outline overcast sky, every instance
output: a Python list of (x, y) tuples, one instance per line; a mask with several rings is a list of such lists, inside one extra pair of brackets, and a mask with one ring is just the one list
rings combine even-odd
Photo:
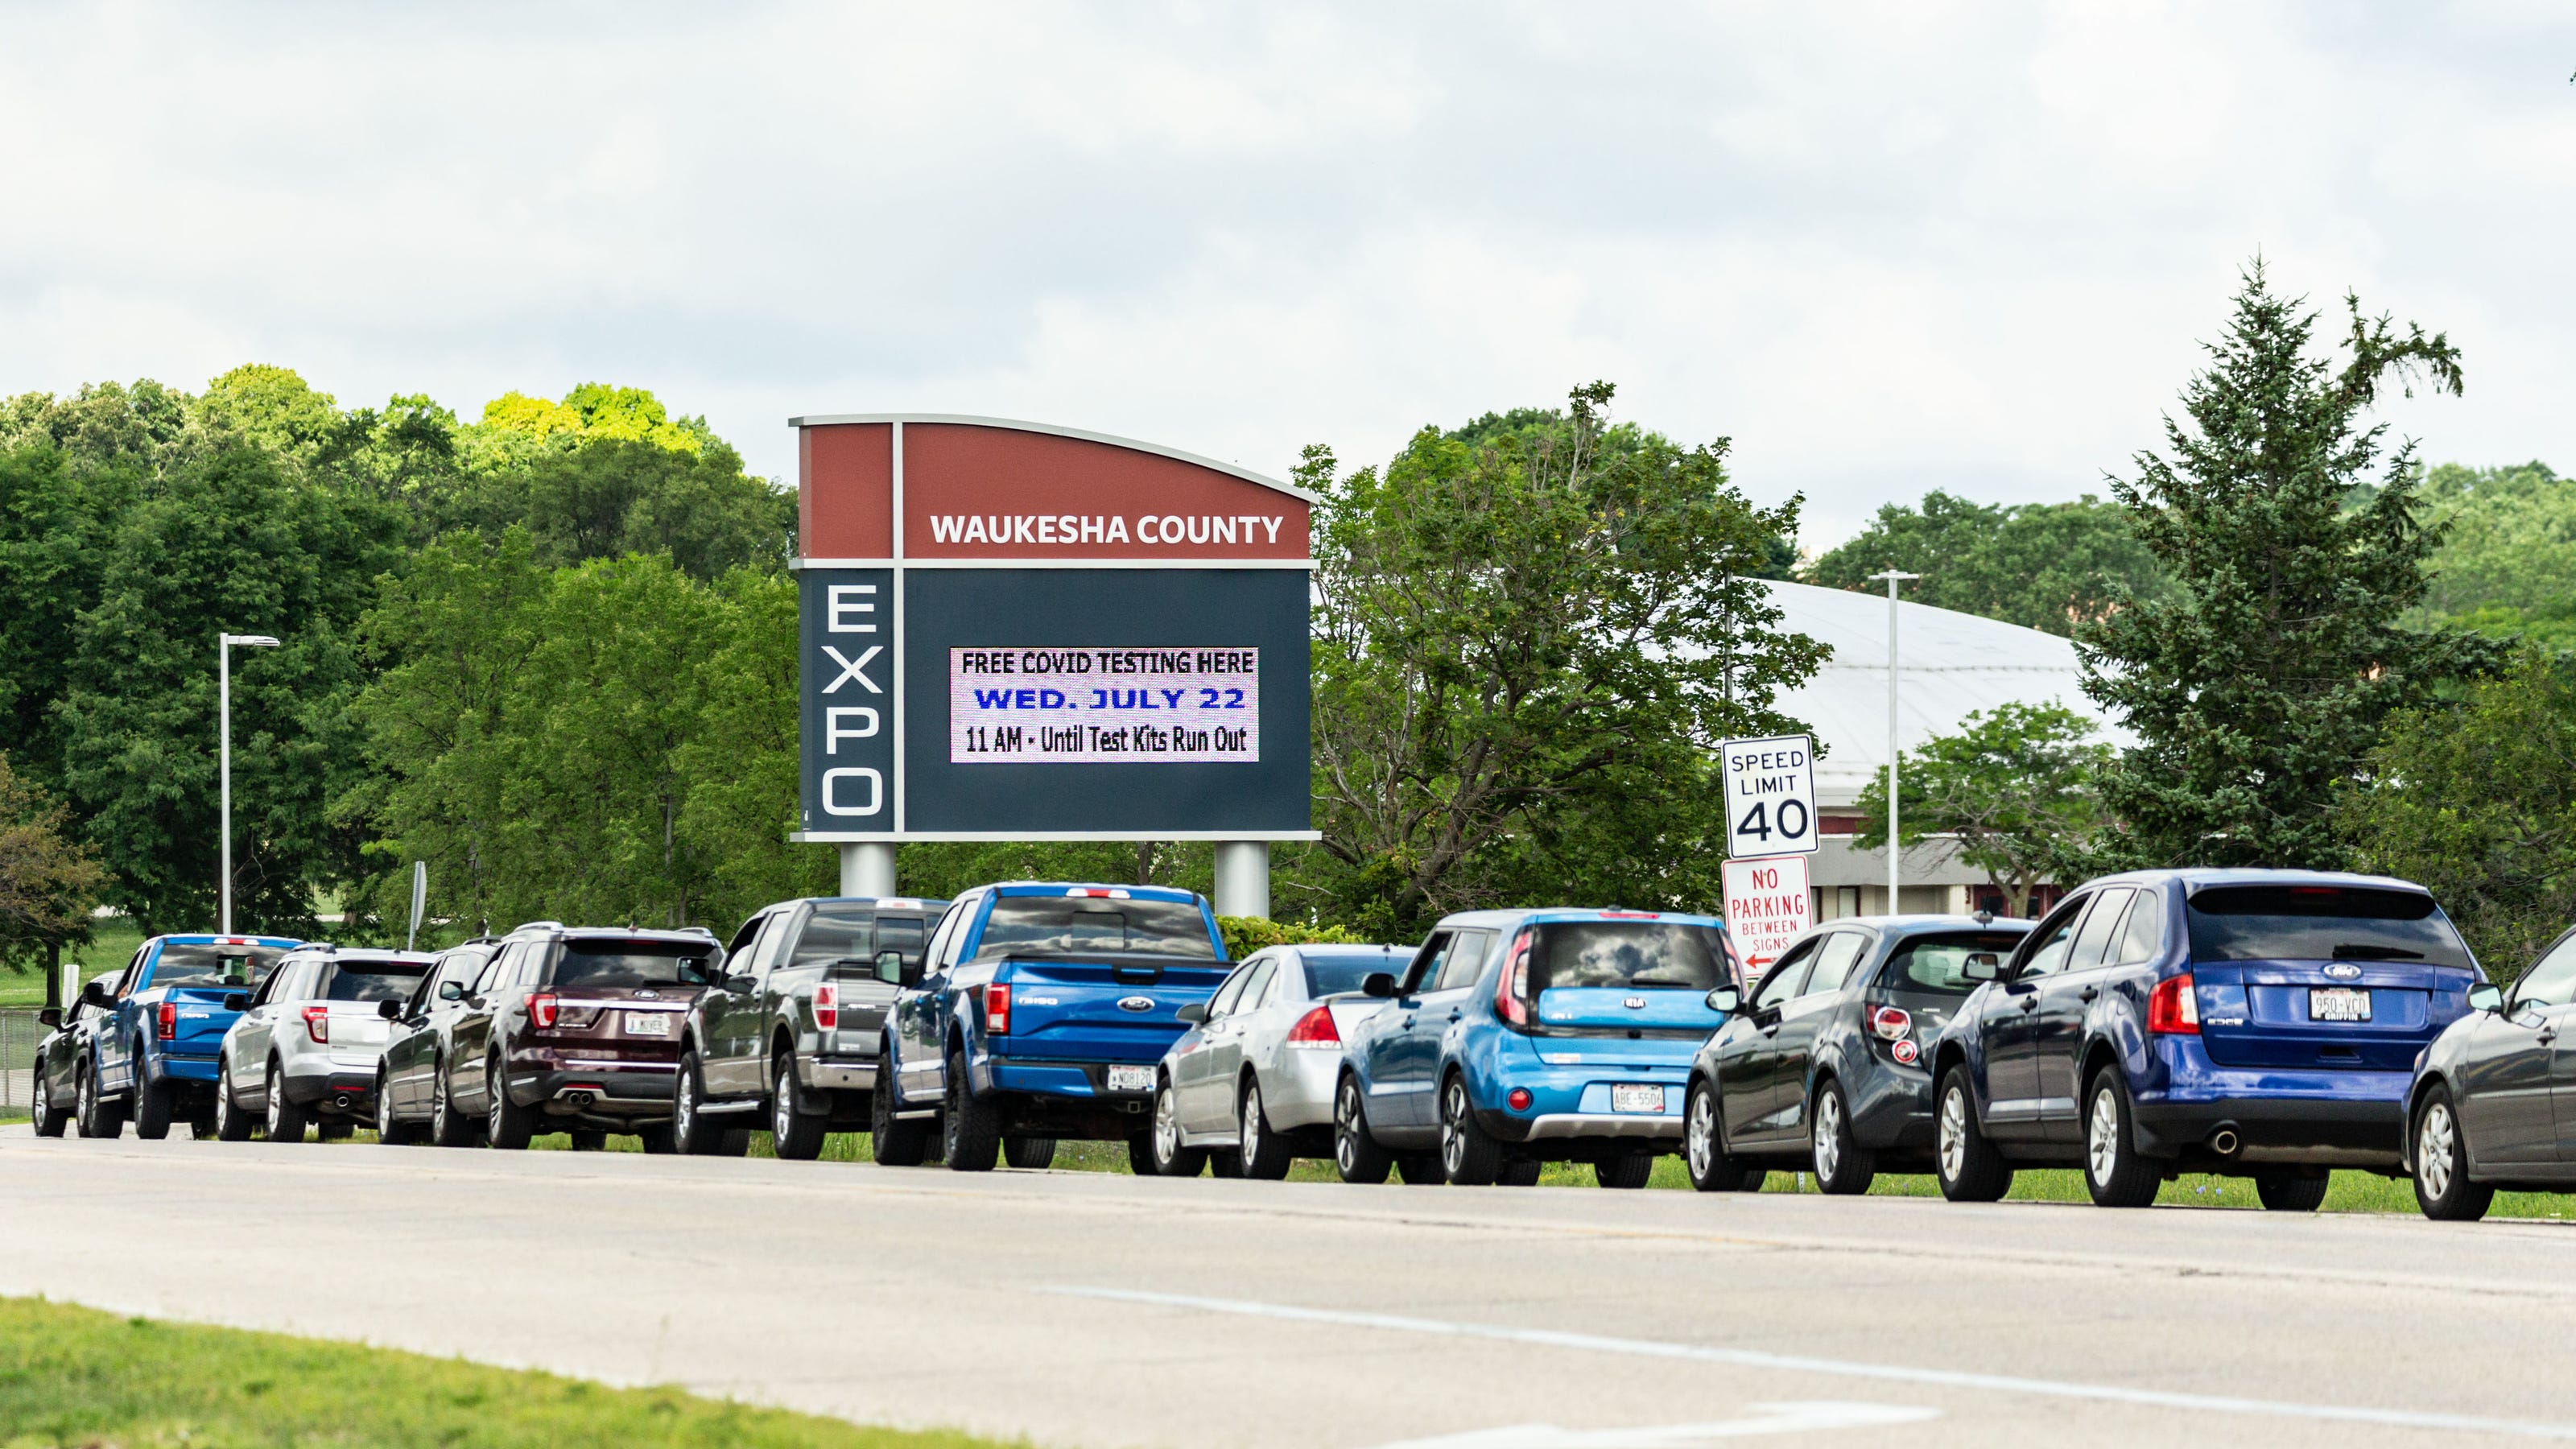
[(554, 395), (585, 379), (645, 385), (739, 443), (756, 471), (792, 480), (791, 413), (912, 409), (1020, 416), (1140, 437), (1283, 475), (1308, 441), (1378, 461), (1415, 429), (1614, 380), (1621, 414), (1685, 439), (1734, 438), (1739, 481), (1764, 502), (1804, 491), (1811, 547), (1934, 485), (1998, 501), (2070, 499), (2147, 444), (2258, 249), (2281, 285), (2335, 305), (2346, 287), (2463, 345), (2468, 397), (2398, 405), (2390, 416), (2436, 460), (2576, 462), (2576, 7), (2559, 0), (2459, 4), (1951, 5), (1859, 5), (844, 6), (8, 6), (0, 28), (0, 393), (147, 376), (190, 387), (242, 360), (290, 365), (347, 407), (423, 390), (470, 417), (508, 388)]

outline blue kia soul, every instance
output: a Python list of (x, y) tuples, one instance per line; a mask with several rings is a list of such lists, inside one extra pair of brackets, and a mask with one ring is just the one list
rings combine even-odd
[(1544, 1161), (1587, 1161), (1604, 1187), (1643, 1188), (1657, 1157), (1680, 1148), (1690, 1062), (1734, 1002), (1731, 955), (1721, 921), (1703, 916), (1605, 910), (1476, 911), (1443, 918), (1400, 974), (1373, 974), (1362, 988), (1389, 1004), (1360, 1022), (1345, 1047), (1334, 1112), (1336, 1166), (1346, 1182), (1383, 1182), (1392, 1168), (1408, 1182), (1532, 1183)]
[(2485, 979), (2459, 934), (2424, 887), (2388, 877), (2282, 870), (2189, 870), (2130, 873), (2089, 882), (2040, 921), (2006, 960), (1971, 964), (1984, 983), (1960, 1007), (1933, 1048), (1936, 1170), (1947, 1198), (1990, 1202), (2005, 1193), (2018, 1166), (2081, 1166), (2094, 1202), (2106, 1206), (2145, 1206), (2165, 1179), (2185, 1171), (2251, 1176), (2266, 1208), (2306, 1212), (2322, 1204), (2331, 1167), (2399, 1174), (2406, 1094), (2418, 1053), (2467, 1008), (2470, 989)]

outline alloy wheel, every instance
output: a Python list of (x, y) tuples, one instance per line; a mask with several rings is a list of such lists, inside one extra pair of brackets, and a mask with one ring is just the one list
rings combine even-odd
[(1829, 1089), (1819, 1097), (1814, 1126), (1814, 1170), (1820, 1179), (1834, 1177), (1840, 1161), (1842, 1119), (1839, 1096)]
[(1247, 1088), (1243, 1097), (1239, 1127), (1238, 1151), (1248, 1161), (1260, 1141), (1263, 1118), (1257, 1083)]
[(433, 1075), (432, 1123), (434, 1132), (443, 1147), (450, 1139), (450, 1120), (452, 1109), (444, 1064), (442, 1059), (435, 1064)]
[(2419, 1131), (2416, 1168), (2428, 1197), (2439, 1199), (2446, 1195), (2451, 1184), (2453, 1159), (2456, 1143), (2456, 1129), (2447, 1103), (2436, 1101), (2426, 1108)]
[(1691, 1095), (1686, 1118), (1685, 1150), (1689, 1168), (1695, 1177), (1704, 1177), (1711, 1171), (1715, 1132), (1713, 1094), (1705, 1090)]
[(283, 1106), (282, 1084), (278, 1073), (273, 1065), (266, 1074), (266, 1091), (264, 1105), (264, 1123), (269, 1139), (273, 1142), (279, 1140), (282, 1134), (280, 1119)]
[(398, 1127), (394, 1117), (390, 1094), (389, 1081), (384, 1073), (379, 1071), (376, 1088), (376, 1124), (380, 1140), (388, 1140), (395, 1135)]
[(1356, 1147), (1355, 1134), (1359, 1130), (1357, 1121), (1359, 1108), (1356, 1083), (1346, 1078), (1337, 1093), (1335, 1117), (1336, 1122), (1335, 1153), (1337, 1166), (1345, 1173), (1356, 1172)]
[(1154, 1130), (1155, 1151), (1161, 1163), (1176, 1161), (1181, 1147), (1176, 1116), (1176, 1102), (1171, 1084), (1167, 1081), (1158, 1092), (1156, 1098)]
[(683, 1143), (692, 1140), (697, 1109), (697, 1096), (694, 1075), (685, 1060), (678, 1074), (674, 1112), (673, 1128), (675, 1137)]
[(2116, 1166), (2119, 1129), (2118, 1105), (2111, 1089), (2107, 1085), (2096, 1092), (2088, 1117), (2087, 1146), (2088, 1167), (2096, 1183), (2108, 1182)]
[(794, 1134), (792, 1081), (783, 1065), (775, 1085), (772, 1129), (774, 1142), (784, 1142)]
[(1964, 1170), (1966, 1154), (1966, 1106), (1963, 1093), (1955, 1088), (1944, 1094), (1939, 1115), (1937, 1148), (1943, 1175), (1956, 1182)]
[(506, 1099), (504, 1086), (498, 1060), (487, 1061), (486, 1078), (487, 1108), (487, 1132), (496, 1145), (504, 1138), (502, 1115)]
[(1453, 1176), (1462, 1171), (1465, 1147), (1462, 1123), (1467, 1109), (1463, 1082), (1453, 1078), (1444, 1091), (1442, 1100), (1441, 1143), (1444, 1170)]

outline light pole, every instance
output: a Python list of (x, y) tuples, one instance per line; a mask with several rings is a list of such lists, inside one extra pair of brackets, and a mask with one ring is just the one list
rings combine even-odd
[(271, 636), (219, 633), (219, 785), (221, 821), (221, 869), (218, 935), (232, 935), (232, 859), (230, 835), (229, 649), (234, 646), (265, 648), (279, 646), (281, 641)]
[(1900, 914), (1901, 848), (1899, 834), (1898, 615), (1898, 592), (1901, 582), (1920, 579), (1921, 575), (1890, 568), (1882, 573), (1870, 576), (1871, 581), (1886, 580), (1888, 596), (1888, 715), (1887, 749), (1888, 859), (1887, 914)]

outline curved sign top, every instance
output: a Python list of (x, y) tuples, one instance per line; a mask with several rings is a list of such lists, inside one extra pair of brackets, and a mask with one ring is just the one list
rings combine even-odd
[(914, 564), (990, 562), (1305, 567), (1310, 559), (1310, 493), (1228, 464), (1136, 441), (1018, 421), (933, 414), (800, 416), (801, 552), (810, 560), (899, 560)]

